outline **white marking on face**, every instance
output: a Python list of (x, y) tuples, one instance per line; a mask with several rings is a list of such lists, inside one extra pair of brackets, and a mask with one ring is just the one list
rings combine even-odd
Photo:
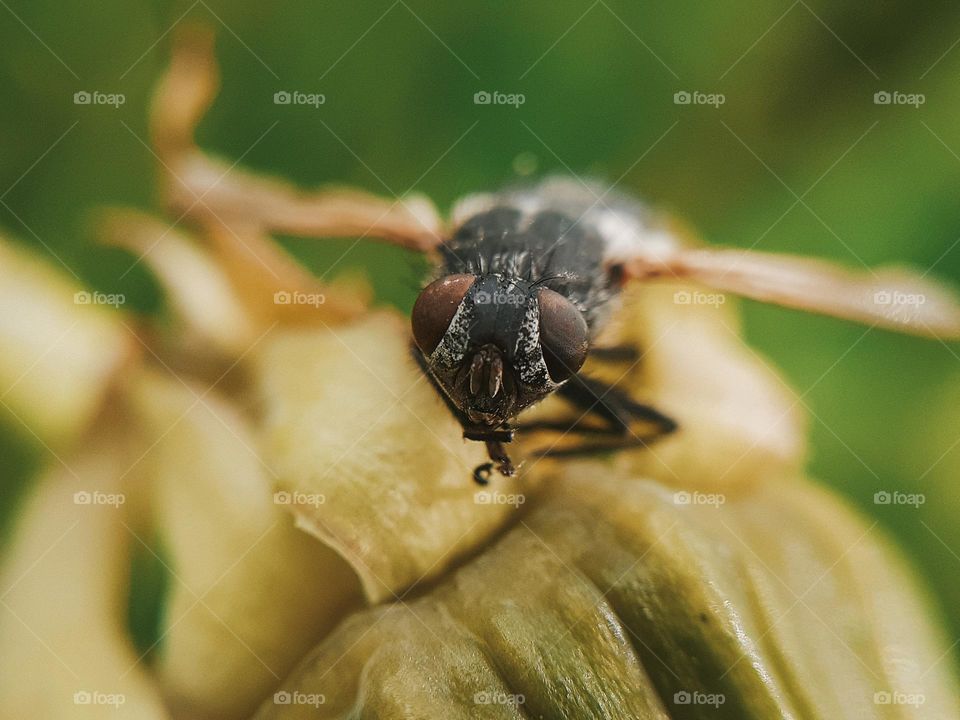
[(448, 368), (456, 367), (462, 363), (469, 345), (470, 335), (470, 329), (474, 323), (474, 309), (472, 304), (462, 300), (441, 341), (429, 358), (430, 364)]
[(518, 336), (514, 354), (517, 359), (519, 380), (524, 384), (535, 387), (552, 386), (540, 343), (539, 310), (539, 305), (535, 294), (528, 305)]

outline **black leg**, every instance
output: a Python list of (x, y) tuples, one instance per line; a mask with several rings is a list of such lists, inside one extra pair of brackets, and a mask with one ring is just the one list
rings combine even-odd
[(487, 485), (493, 472), (494, 468), (504, 477), (512, 477), (516, 475), (516, 468), (513, 464), (506, 450), (502, 441), (495, 439), (487, 439), (485, 442), (490, 462), (484, 463), (476, 467), (473, 472), (473, 480), (480, 485)]
[[(643, 446), (675, 431), (678, 427), (676, 421), (650, 406), (635, 402), (626, 392), (597, 380), (578, 375), (556, 391), (585, 416), (593, 416), (602, 420), (605, 426), (585, 425), (581, 416), (574, 424), (554, 421), (541, 421), (520, 425), (517, 429), (523, 431), (543, 430), (570, 433), (583, 437), (593, 437), (594, 441), (581, 443), (573, 447), (546, 449), (534, 454), (545, 456), (582, 456), (626, 448)], [(632, 429), (632, 423), (638, 421), (651, 423), (655, 426), (651, 432), (638, 435)]]
[(615, 363), (635, 362), (639, 360), (641, 356), (640, 352), (636, 347), (629, 345), (614, 345), (616, 346), (598, 347), (594, 347), (590, 349), (590, 357), (601, 361)]
[(640, 437), (629, 436), (615, 438), (608, 442), (583, 442), (571, 447), (555, 448), (545, 448), (533, 451), (534, 457), (586, 457), (605, 454), (614, 451), (640, 447), (646, 447), (652, 442), (659, 438), (663, 435), (654, 435), (656, 436)]
[(652, 422), (659, 427), (659, 434), (668, 434), (676, 430), (677, 426), (676, 422), (653, 407), (635, 402), (625, 391), (597, 380), (580, 375), (576, 375), (557, 392), (566, 399), (579, 410), (597, 415), (607, 421), (613, 431), (624, 434), (629, 433), (631, 421), (638, 420)]

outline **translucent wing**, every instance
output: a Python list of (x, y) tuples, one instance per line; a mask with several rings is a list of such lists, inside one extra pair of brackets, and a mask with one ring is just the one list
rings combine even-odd
[(629, 279), (673, 278), (690, 280), (714, 289), (736, 294), (756, 300), (846, 319), (905, 333), (951, 340), (960, 339), (960, 303), (955, 293), (945, 286), (908, 269), (894, 267), (860, 271), (851, 270), (817, 259), (730, 249), (690, 248), (657, 248), (657, 252), (643, 249), (642, 244), (635, 244), (630, 252), (615, 260), (622, 265)]

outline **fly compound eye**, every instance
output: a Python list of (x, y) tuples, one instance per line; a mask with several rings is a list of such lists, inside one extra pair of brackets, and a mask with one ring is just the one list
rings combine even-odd
[(440, 343), (450, 324), (460, 304), (475, 280), (475, 276), (466, 274), (455, 274), (438, 279), (423, 289), (415, 302), (412, 312), (411, 320), (414, 339), (420, 350), (426, 355), (430, 355)]
[(544, 359), (551, 378), (557, 383), (569, 378), (579, 370), (585, 361), (588, 350), (588, 328), (581, 312), (566, 298), (553, 290), (541, 288), (538, 295), (540, 331), (540, 341)]

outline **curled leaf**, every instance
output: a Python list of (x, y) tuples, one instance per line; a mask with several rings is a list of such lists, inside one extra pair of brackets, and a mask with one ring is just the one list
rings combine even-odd
[(121, 299), (87, 291), (67, 279), (33, 254), (17, 247), (0, 237), (0, 389), (0, 403), (43, 442), (58, 442), (77, 436), (98, 410), (110, 384), (131, 353), (133, 342), (114, 309)]
[(195, 335), (200, 341), (232, 356), (240, 356), (264, 329), (255, 326), (240, 298), (219, 265), (209, 254), (176, 229), (147, 215), (131, 210), (113, 210), (103, 215), (99, 224), (105, 242), (130, 250), (148, 265), (166, 289), (169, 302), (185, 333)]
[(259, 719), (402, 715), (422, 717), (733, 718), (890, 718), (887, 696), (922, 698), (919, 705), (896, 705), (897, 718), (955, 718), (958, 712), (956, 687), (941, 661), (946, 643), (924, 620), (926, 607), (899, 559), (875, 532), (824, 492), (799, 481), (758, 488), (737, 498), (687, 494), (610, 470), (609, 465), (580, 463), (545, 486), (542, 501), (515, 529), (424, 597), (359, 614), (334, 632), (260, 710)]
[(355, 282), (349, 283), (341, 282), (323, 285), (304, 268), (296, 263), (281, 247), (259, 231), (255, 224), (237, 223), (229, 225), (217, 220), (205, 222), (206, 235), (221, 267), (244, 302), (250, 314), (260, 318), (263, 324), (273, 323), (316, 325), (322, 323), (337, 323), (357, 318), (366, 310), (371, 294), (370, 289), (363, 283)]
[(157, 689), (131, 643), (125, 627), (130, 547), (136, 543), (130, 491), (135, 485), (129, 470), (137, 457), (113, 424), (88, 438), (82, 450), (40, 477), (22, 515), (0, 572), (0, 653), (4, 660), (0, 681), (0, 708), (4, 717), (37, 719), (137, 717), (146, 720), (163, 720), (169, 717)]
[(158, 534), (167, 549), (173, 580), (162, 636), (162, 650), (158, 673), (165, 693), (174, 707), (192, 717), (241, 717), (247, 715), (296, 662), (360, 597), (356, 576), (338, 555), (293, 527), (293, 521), (271, 489), (270, 469), (259, 456), (251, 428), (237, 410), (216, 394), (152, 372), (142, 372), (134, 379), (131, 394), (152, 445), (144, 462), (149, 464), (153, 487), (152, 505)]

